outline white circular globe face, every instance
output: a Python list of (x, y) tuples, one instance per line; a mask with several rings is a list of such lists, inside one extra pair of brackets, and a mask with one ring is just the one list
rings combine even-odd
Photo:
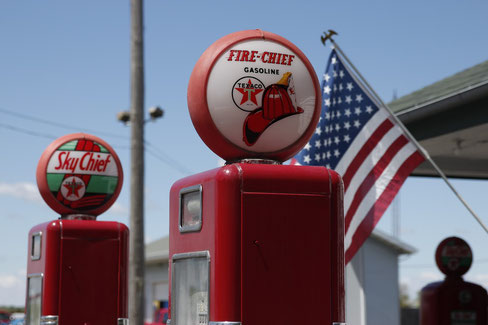
[(258, 39), (243, 41), (235, 44), (224, 52), (215, 62), (209, 75), (206, 89), (208, 110), (217, 129), (226, 139), (236, 146), (247, 151), (259, 153), (279, 151), (293, 144), (303, 136), (313, 119), (316, 100), (314, 81), (315, 75), (312, 75), (298, 55), (285, 46), (270, 40)]

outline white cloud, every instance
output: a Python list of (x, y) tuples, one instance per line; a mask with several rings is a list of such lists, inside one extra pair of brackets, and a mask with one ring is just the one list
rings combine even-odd
[(0, 195), (3, 195), (22, 199), (27, 201), (40, 202), (44, 202), (39, 192), (37, 185), (28, 182), (10, 183), (12, 184), (0, 182)]
[(115, 202), (106, 212), (115, 215), (124, 216), (124, 217), (128, 215), (128, 208), (118, 202)]
[(6, 305), (23, 306), (25, 303), (26, 277), (25, 269), (21, 269), (15, 274), (0, 274), (0, 305)]

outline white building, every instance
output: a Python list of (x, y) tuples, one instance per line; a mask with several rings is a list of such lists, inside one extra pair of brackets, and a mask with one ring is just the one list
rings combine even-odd
[(167, 236), (150, 243), (145, 246), (146, 269), (145, 270), (145, 303), (146, 307), (145, 312), (145, 320), (150, 321), (153, 314), (155, 301), (168, 301), (169, 295), (169, 291), (168, 278), (169, 274), (168, 270), (169, 262), (168, 264), (169, 256), (169, 237)]
[(346, 267), (346, 318), (347, 324), (356, 325), (400, 325), (399, 272), (398, 260), (400, 255), (411, 254), (416, 251), (413, 247), (404, 243), (399, 240), (375, 229), (371, 235)]

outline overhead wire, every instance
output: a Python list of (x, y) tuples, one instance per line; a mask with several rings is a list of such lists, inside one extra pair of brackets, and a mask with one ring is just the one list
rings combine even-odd
[[(159, 148), (150, 143), (149, 141), (145, 140), (144, 143), (145, 150), (154, 158), (183, 174), (191, 174), (193, 172)], [(27, 120), (73, 131), (73, 127), (69, 127), (64, 124), (17, 112), (0, 107), (0, 112), (8, 115)], [(53, 140), (59, 137), (50, 134), (34, 131), (4, 123), (0, 123), (0, 127), (16, 132), (34, 136), (47, 138)], [(121, 135), (107, 132), (84, 128), (78, 129), (83, 132), (92, 133), (109, 137), (119, 138), (129, 140), (129, 136)], [(130, 146), (118, 145), (114, 145), (112, 146), (121, 149), (130, 149)]]
[(18, 127), (9, 124), (1, 123), (0, 122), (0, 127), (13, 131), (20, 133), (26, 134), (38, 137), (42, 137), (47, 138), (52, 140), (57, 138), (56, 136), (44, 133), (34, 131)]
[[(0, 112), (6, 114), (20, 118), (36, 122), (69, 130), (73, 130), (73, 127), (60, 123), (54, 122), (53, 121), (40, 118), (30, 115), (20, 113), (0, 107)], [(128, 139), (128, 136), (121, 135), (102, 131), (94, 130), (86, 128), (79, 128), (79, 130), (84, 132), (95, 133), (101, 135), (118, 138)]]

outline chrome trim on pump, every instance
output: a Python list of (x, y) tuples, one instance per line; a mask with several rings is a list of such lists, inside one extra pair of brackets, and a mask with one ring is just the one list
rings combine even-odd
[[(31, 260), (36, 261), (34, 260), (39, 260), (41, 259), (42, 251), (42, 231), (38, 231), (40, 232), (33, 233), (31, 237), (32, 242), (31, 245)], [(39, 250), (38, 255), (36, 255), (34, 254), (35, 250), (35, 238), (38, 237), (39, 237)]]
[[(201, 184), (187, 187), (180, 190), (179, 195), (179, 229), (180, 233), (193, 232), (197, 232), (201, 230), (203, 221), (203, 207), (202, 196), (203, 188)], [(199, 194), (200, 206), (200, 213), (199, 217), (200, 217), (199, 223), (195, 225), (183, 225), (182, 221), (183, 215), (182, 202), (183, 195), (193, 192), (197, 192), (197, 190)]]
[(211, 321), (210, 320), (209, 325), (241, 325), (241, 322), (229, 321)]
[(47, 315), (45, 316), (41, 316), (40, 323), (40, 325), (57, 325), (58, 323), (58, 316), (56, 315)]
[(332, 325), (348, 325), (346, 323), (338, 322), (333, 322)]
[[(211, 302), (210, 297), (210, 279), (211, 273), (210, 269), (211, 259), (210, 252), (207, 250), (204, 251), (198, 251), (182, 253), (174, 254), (170, 259), (171, 263), (170, 267), (172, 276), (171, 287), (171, 291), (173, 295), (172, 298), (175, 298), (176, 288), (175, 289), (176, 284), (174, 281), (175, 277), (174, 276), (175, 272), (174, 271), (174, 262), (180, 260), (184, 259), (201, 258), (207, 258), (208, 268), (207, 290), (208, 296), (208, 309), (210, 312), (210, 306)], [(177, 314), (178, 312), (174, 305), (171, 310), (171, 316), (177, 320)], [(172, 325), (172, 319), (168, 319), (166, 325)], [(176, 320), (175, 325), (178, 324)]]
[(258, 159), (253, 158), (249, 159), (242, 159), (234, 161), (229, 161), (224, 164), (227, 165), (228, 165), (236, 163), (258, 164), (265, 164), (278, 165), (282, 165), (282, 163), (278, 161), (269, 159)]
[(129, 319), (127, 318), (118, 318), (117, 321), (117, 325), (129, 325)]
[(174, 254), (172, 257), (173, 262), (175, 260), (176, 260), (192, 258), (199, 257), (203, 257), (207, 258), (209, 263), (210, 263), (210, 252), (208, 251), (197, 251), (195, 252), (190, 252)]
[(65, 215), (61, 216), (61, 219), (70, 220), (96, 220), (96, 216), (84, 214), (67, 214), (69, 215)]
[[(38, 312), (40, 314), (42, 310), (43, 301), (42, 296), (43, 296), (44, 282), (44, 274), (42, 273), (30, 273), (32, 274), (27, 274), (27, 288), (26, 307), (26, 311), (25, 316), (26, 318), (30, 317), (31, 309), (30, 310), (31, 301), (29, 293), (30, 291), (30, 287), (31, 283), (30, 280), (34, 278), (40, 278), (41, 283), (40, 284), (41, 288), (40, 293), (40, 302)], [(49, 316), (45, 316), (39, 315), (40, 317), (40, 325), (52, 325), (50, 324), (46, 324), (42, 323), (43, 317), (51, 317)], [(56, 319), (56, 323), (52, 323), (55, 325), (57, 324), (57, 320)], [(57, 317), (59, 316), (54, 316)]]

